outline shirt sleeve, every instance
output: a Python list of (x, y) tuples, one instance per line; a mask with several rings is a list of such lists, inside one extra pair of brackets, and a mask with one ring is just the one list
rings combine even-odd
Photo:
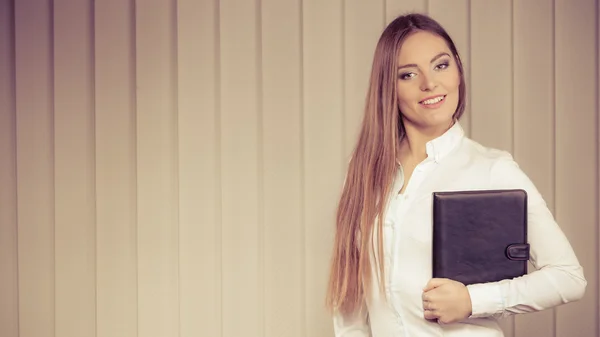
[(353, 314), (343, 314), (337, 311), (333, 314), (333, 324), (335, 337), (371, 337), (370, 327), (368, 321), (368, 314), (366, 306), (363, 301), (362, 307)]
[(524, 189), (528, 196), (528, 239), (530, 246), (530, 261), (535, 269), (526, 275), (513, 279), (481, 284), (477, 284), (466, 286), (472, 299), (472, 318), (493, 316), (500, 317), (544, 310), (563, 304), (581, 299), (584, 294), (587, 284), (582, 268), (569, 242), (552, 215), (538, 190), (508, 153), (494, 165), (491, 172), (492, 186), (499, 189)]

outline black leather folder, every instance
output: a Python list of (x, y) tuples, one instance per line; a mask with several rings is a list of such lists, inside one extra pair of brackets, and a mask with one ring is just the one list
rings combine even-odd
[(465, 285), (498, 281), (518, 277), (527, 273), (527, 262), (529, 258), (529, 245), (527, 239), (527, 193), (522, 190), (481, 190), (471, 191), (433, 192), (433, 278), (447, 278), (461, 282)]

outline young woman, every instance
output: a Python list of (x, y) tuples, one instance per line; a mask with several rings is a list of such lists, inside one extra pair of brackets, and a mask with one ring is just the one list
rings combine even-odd
[[(504, 316), (543, 310), (582, 298), (587, 284), (582, 269), (571, 247), (536, 188), (507, 152), (485, 147), (466, 137), (458, 121), (465, 109), (465, 82), (460, 57), (452, 40), (439, 24), (427, 16), (412, 14), (398, 17), (384, 30), (376, 48), (362, 128), (349, 166), (337, 214), (336, 232), (327, 299), (327, 304), (333, 314), (335, 336), (340, 337), (371, 336), (375, 337), (432, 336), (489, 337), (504, 336), (495, 319)], [(495, 282), (466, 286), (458, 281), (431, 278), (431, 195), (432, 191), (482, 189), (514, 189), (524, 189), (528, 194), (528, 238), (530, 245), (530, 259), (536, 270), (522, 277)]]

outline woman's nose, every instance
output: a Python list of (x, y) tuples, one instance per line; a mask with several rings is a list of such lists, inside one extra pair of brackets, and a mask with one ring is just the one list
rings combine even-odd
[(434, 76), (431, 75), (426, 73), (422, 73), (420, 87), (422, 91), (431, 91), (436, 88), (436, 84), (434, 80)]

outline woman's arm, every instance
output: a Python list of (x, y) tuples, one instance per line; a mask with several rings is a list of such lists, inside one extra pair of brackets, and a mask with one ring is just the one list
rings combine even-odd
[(524, 189), (528, 196), (528, 240), (530, 244), (530, 261), (536, 269), (527, 275), (510, 280), (481, 284), (467, 285), (472, 305), (472, 317), (501, 316), (545, 310), (555, 306), (578, 300), (583, 297), (587, 283), (584, 277), (583, 270), (569, 242), (555, 220), (538, 190), (508, 153), (495, 164), (491, 172), (493, 188), (504, 189)]

